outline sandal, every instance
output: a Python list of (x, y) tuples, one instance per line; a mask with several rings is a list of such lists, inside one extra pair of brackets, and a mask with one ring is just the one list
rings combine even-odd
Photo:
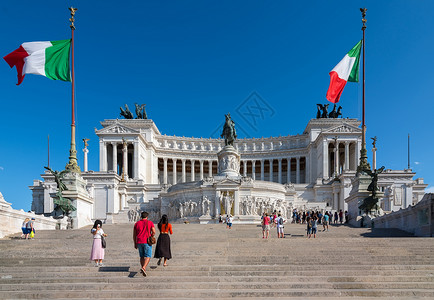
[(140, 269), (140, 273), (145, 277), (147, 276), (147, 273), (142, 269)]

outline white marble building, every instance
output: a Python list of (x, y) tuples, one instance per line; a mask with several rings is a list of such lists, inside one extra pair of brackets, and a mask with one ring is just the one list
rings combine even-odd
[[(87, 171), (87, 149), (86, 149), (82, 176), (86, 180), (88, 193), (93, 200), (92, 219), (102, 219), (108, 223), (127, 222), (136, 218), (138, 209), (151, 212), (151, 218), (156, 219), (163, 213), (168, 213), (171, 218), (210, 221), (221, 213), (229, 213), (227, 203), (232, 203), (229, 209), (238, 221), (257, 219), (263, 210), (278, 209), (286, 212), (294, 208), (303, 209), (347, 210), (346, 202), (359, 161), (362, 131), (359, 127), (360, 121), (356, 119), (311, 119), (302, 134), (291, 136), (245, 139), (236, 140), (234, 145), (240, 156), (239, 175), (236, 179), (218, 175), (218, 154), (224, 148), (224, 139), (193, 138), (162, 135), (153, 121), (149, 119), (116, 119), (101, 121), (102, 129), (96, 130), (96, 134), (99, 138), (99, 171)], [(397, 210), (418, 202), (423, 197), (425, 186), (422, 179), (412, 179), (416, 175), (411, 170), (387, 171), (379, 176), (379, 184), (385, 195), (381, 202), (382, 208), (387, 211)], [(53, 210), (53, 199), (49, 196), (57, 189), (52, 174), (46, 173), (41, 175), (43, 180), (35, 180), (31, 189), (33, 193), (32, 209), (38, 213), (50, 214)]]

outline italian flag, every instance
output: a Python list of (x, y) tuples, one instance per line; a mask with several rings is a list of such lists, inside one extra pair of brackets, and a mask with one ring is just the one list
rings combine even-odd
[(361, 39), (345, 56), (333, 69), (329, 74), (330, 76), (330, 84), (326, 96), (327, 100), (333, 103), (339, 102), (340, 97), (345, 86), (347, 81), (354, 82), (358, 82), (359, 72), (359, 62), (362, 43)]
[(69, 61), (71, 41), (71, 39), (67, 39), (67, 40), (32, 42), (23, 43), (20, 47), (8, 55), (4, 56), (4, 60), (8, 63), (11, 68), (16, 67), (18, 74), (18, 81), (17, 85), (21, 84), (24, 78), (25, 74), (31, 74), (42, 75), (54, 80), (71, 81)]

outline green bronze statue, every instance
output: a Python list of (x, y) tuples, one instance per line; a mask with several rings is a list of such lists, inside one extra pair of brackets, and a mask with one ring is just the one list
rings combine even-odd
[(362, 204), (358, 208), (362, 210), (366, 213), (370, 213), (369, 212), (375, 209), (376, 211), (378, 208), (378, 202), (377, 191), (379, 190), (378, 185), (378, 175), (382, 173), (386, 167), (382, 166), (381, 168), (377, 170), (377, 169), (372, 172), (370, 169), (366, 170), (366, 173), (372, 177), (371, 183), (369, 185), (367, 189), (367, 190), (371, 192), (371, 196), (368, 197), (364, 199)]
[(56, 196), (53, 201), (56, 206), (56, 209), (60, 209), (64, 215), (68, 216), (69, 215), (71, 211), (75, 211), (77, 209), (72, 205), (72, 201), (68, 198), (63, 197), (62, 192), (66, 190), (68, 190), (67, 189), (66, 185), (62, 182), (63, 176), (63, 175), (69, 171), (64, 170), (60, 172), (52, 170), (50, 167), (43, 167), (46, 169), (51, 172), (51, 173), (54, 177), (55, 181), (56, 182), (58, 191), (57, 190)]
[(221, 137), (224, 137), (225, 141), (225, 146), (231, 145), (232, 147), (234, 144), (235, 139), (236, 141), (237, 136), (235, 127), (235, 123), (231, 118), (230, 114), (229, 112), (226, 116), (225, 114), (225, 123), (223, 127), (223, 131), (221, 135)]

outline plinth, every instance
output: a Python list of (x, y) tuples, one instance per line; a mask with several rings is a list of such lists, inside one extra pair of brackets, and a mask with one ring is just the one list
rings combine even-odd
[(226, 145), (218, 154), (218, 176), (236, 177), (240, 177), (240, 155), (236, 149), (230, 145)]
[(66, 185), (67, 189), (62, 192), (62, 196), (71, 200), (73, 205), (77, 211), (71, 212), (70, 216), (72, 219), (72, 229), (80, 228), (84, 226), (92, 224), (93, 210), (93, 200), (86, 189), (86, 182), (79, 173), (73, 172), (67, 172), (63, 177), (63, 183)]

